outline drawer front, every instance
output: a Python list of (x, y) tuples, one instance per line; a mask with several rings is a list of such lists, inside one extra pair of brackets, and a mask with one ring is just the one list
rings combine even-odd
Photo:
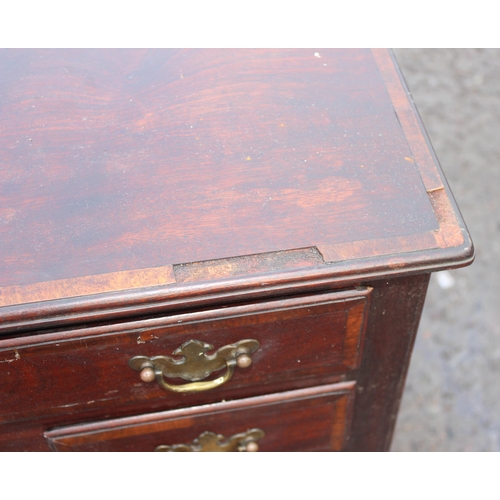
[(350, 417), (355, 383), (349, 382), (305, 389), (194, 408), (172, 411), (57, 429), (44, 434), (51, 448), (56, 451), (75, 451), (79, 452), (102, 451), (175, 451), (343, 451), (348, 435)]
[[(224, 308), (206, 311), (16, 339), (0, 341), (2, 391), (0, 395), (0, 422), (62, 414), (80, 414), (104, 409), (111, 416), (118, 408), (123, 411), (119, 416), (128, 415), (133, 407), (136, 412), (176, 408), (303, 387), (299, 382), (305, 379), (313, 380), (307, 385), (336, 381), (327, 377), (347, 372), (359, 366), (370, 293), (370, 289), (359, 289)], [(173, 353), (182, 345), (192, 340), (214, 346), (207, 358), (214, 357), (217, 350), (247, 339), (256, 340), (258, 347), (251, 355), (252, 365), (242, 368), (236, 366), (229, 380), (215, 389), (181, 395), (159, 386), (158, 379), (148, 382), (141, 381), (141, 374), (129, 366), (130, 360), (136, 357), (146, 358), (169, 357), (177, 366), (185, 364), (181, 356)], [(206, 378), (211, 380), (227, 377), (229, 369), (224, 363)], [(170, 385), (191, 385), (191, 381), (179, 378), (161, 378)]]

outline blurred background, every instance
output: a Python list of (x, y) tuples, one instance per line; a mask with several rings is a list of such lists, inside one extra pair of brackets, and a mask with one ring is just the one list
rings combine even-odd
[(500, 161), (500, 49), (393, 49), (456, 200), (471, 234), (476, 249), (476, 260), (470, 267), (437, 273), (432, 276), (408, 375), (391, 451), (500, 451)]

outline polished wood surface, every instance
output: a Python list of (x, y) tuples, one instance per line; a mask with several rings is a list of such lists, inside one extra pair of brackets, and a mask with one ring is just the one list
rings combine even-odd
[(403, 391), (411, 354), (423, 307), (430, 275), (428, 273), (420, 275), (372, 283), (373, 287), (370, 316), (363, 356), (363, 364), (356, 377), (357, 383), (351, 438), (349, 444), (349, 451), (387, 451), (390, 447), (392, 436)]
[[(267, 383), (259, 387), (240, 385), (233, 393), (230, 387), (217, 389), (211, 394), (212, 401), (222, 401), (221, 391), (226, 391), (226, 400), (250, 397), (256, 394), (276, 394), (285, 387), (297, 389), (311, 387), (315, 384), (333, 383), (345, 379), (356, 382), (351, 425), (351, 436), (346, 449), (350, 451), (381, 451), (388, 450), (404, 386), (404, 382), (425, 296), (429, 274), (365, 283), (372, 288), (362, 362), (359, 368), (347, 374), (328, 375), (332, 368), (327, 364), (314, 376)], [(123, 383), (115, 378), (106, 378), (106, 357), (118, 355), (106, 348), (104, 339), (95, 338), (94, 345), (103, 344), (100, 377), (94, 377), (92, 381), (101, 387), (92, 394), (93, 399), (81, 399), (81, 404), (64, 408), (52, 408), (50, 404), (42, 405), (41, 411), (36, 409), (45, 396), (52, 402), (62, 395), (51, 390), (65, 384), (60, 378), (56, 363), (46, 374), (31, 369), (32, 379), (41, 391), (38, 396), (18, 394), (18, 402), (26, 409), (12, 418), (4, 418), (0, 428), (0, 450), (5, 451), (29, 450), (34, 451), (49, 451), (49, 446), (43, 436), (45, 431), (83, 422), (93, 423), (112, 418), (121, 418), (172, 409), (172, 397), (165, 392), (139, 381), (137, 372), (131, 371), (130, 377), (125, 375), (130, 384), (135, 384), (135, 401), (130, 405), (113, 402), (112, 397), (120, 398), (120, 392), (105, 394), (110, 390), (110, 383), (123, 389)], [(10, 340), (10, 359), (5, 361), (9, 366), (8, 374), (3, 376), (16, 391), (15, 373), (30, 369), (30, 360), (16, 355), (15, 347), (16, 343), (28, 345), (35, 340), (30, 336)], [(174, 400), (174, 407), (179, 408), (203, 403), (208, 396), (203, 396), (187, 399)], [(47, 333), (44, 341), (51, 340), (55, 346), (57, 339), (62, 339), (71, 332)], [(65, 397), (79, 400), (78, 392), (83, 388), (72, 385)], [(50, 364), (50, 352), (47, 345), (45, 359)], [(94, 390), (84, 385), (87, 396)], [(8, 398), (4, 403), (5, 408), (11, 408)], [(146, 343), (137, 347), (147, 346), (150, 339), (145, 338)], [(68, 366), (64, 373), (69, 374), (72, 368)], [(86, 348), (83, 343), (80, 353), (85, 352)], [(122, 355), (122, 364), (129, 358)], [(307, 347), (307, 341), (302, 340), (301, 345)], [(73, 380), (79, 375), (72, 373)], [(241, 373), (240, 381), (246, 377)], [(255, 363), (249, 370), (255, 370)]]
[[(264, 449), (382, 451), (389, 447), (429, 278), (433, 271), (470, 264), (475, 256), (472, 243), (392, 55), (387, 50), (275, 49), (238, 50), (0, 50), (0, 451), (48, 451), (52, 449), (142, 449), (191, 441), (205, 431), (231, 435), (256, 427), (267, 428)], [(249, 367), (237, 369), (225, 384), (205, 392), (181, 394), (166, 391), (155, 382), (144, 382), (128, 362), (133, 356), (168, 356), (190, 339), (220, 347), (250, 338), (260, 342)]]
[[(0, 424), (52, 415), (76, 416), (99, 410), (108, 412), (119, 406), (133, 412), (145, 407), (177, 408), (181, 406), (204, 404), (216, 400), (259, 394), (263, 391), (295, 389), (298, 380), (322, 381), (357, 369), (361, 363), (364, 335), (367, 323), (371, 288), (360, 289), (245, 305), (151, 319), (0, 341), (0, 378), (3, 382), (0, 394)], [(252, 364), (247, 368), (237, 369), (230, 380), (215, 390), (191, 394), (177, 394), (161, 388), (156, 382), (144, 383), (137, 372), (128, 366), (129, 360), (136, 356), (170, 356), (179, 361), (182, 357), (172, 353), (188, 340), (196, 340), (213, 345), (215, 350), (244, 339), (256, 339), (260, 345), (252, 357)], [(167, 380), (175, 386), (186, 382), (179, 377)], [(214, 379), (223, 373), (216, 372), (207, 379)]]
[(246, 399), (228, 403), (219, 403), (205, 407), (163, 413), (58, 429), (45, 433), (52, 448), (57, 451), (95, 452), (110, 451), (120, 452), (143, 451), (154, 451), (158, 445), (188, 444), (205, 431), (214, 432), (227, 438), (253, 428), (263, 429), (265, 436), (257, 442), (261, 452), (278, 451), (282, 452), (301, 451), (343, 451), (349, 436), (349, 421), (355, 384), (350, 382)]
[[(219, 279), (235, 276), (230, 260), (302, 249), (320, 252), (321, 259), (315, 266), (329, 272), (328, 262), (386, 257), (376, 264), (403, 270), (431, 254), (439, 261), (470, 261), (472, 248), (459, 215), (446, 197), (428, 193), (447, 189), (412, 117), (413, 111), (389, 56), (385, 51), (284, 49), (268, 50), (0, 50), (2, 109), (0, 117), (0, 191), (2, 199), (0, 234), (0, 305), (10, 306), (131, 289)], [(178, 281), (174, 269), (202, 261), (214, 261), (214, 265)], [(274, 271), (301, 268), (289, 265), (275, 266)], [(454, 253), (435, 253), (453, 247)]]

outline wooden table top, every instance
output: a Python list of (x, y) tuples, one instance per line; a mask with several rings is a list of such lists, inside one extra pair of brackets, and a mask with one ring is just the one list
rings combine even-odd
[(352, 273), (414, 272), (425, 267), (434, 269), (467, 264), (473, 257), (472, 244), (390, 53), (384, 50), (283, 49), (233, 50), (224, 49), (158, 50), (29, 50), (0, 50), (0, 306), (13, 306), (128, 290), (167, 286), (310, 269), (331, 273), (352, 264)]

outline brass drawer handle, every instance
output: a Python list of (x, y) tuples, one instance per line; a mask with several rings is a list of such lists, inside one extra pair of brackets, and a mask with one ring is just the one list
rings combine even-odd
[(257, 452), (259, 447), (257, 441), (262, 438), (266, 434), (260, 429), (255, 428), (247, 431), (247, 432), (234, 435), (225, 441), (223, 435), (213, 433), (208, 431), (203, 433), (189, 445), (185, 444), (165, 445), (161, 445), (155, 448), (155, 452), (247, 452)]
[[(257, 350), (260, 344), (257, 340), (247, 339), (219, 348), (212, 356), (206, 353), (213, 349), (212, 345), (196, 340), (190, 340), (175, 350), (173, 354), (183, 356), (179, 361), (168, 356), (159, 356), (151, 357), (139, 356), (132, 358), (129, 362), (130, 367), (140, 372), (140, 378), (145, 382), (151, 382), (156, 380), (161, 387), (174, 392), (199, 392), (215, 388), (227, 382), (233, 374), (235, 367), (245, 368), (251, 365), (252, 361), (250, 355)], [(173, 385), (166, 382), (164, 377), (171, 378), (179, 377), (192, 382), (188, 384)], [(209, 381), (202, 381), (213, 372), (226, 368), (225, 374), (217, 379)]]

